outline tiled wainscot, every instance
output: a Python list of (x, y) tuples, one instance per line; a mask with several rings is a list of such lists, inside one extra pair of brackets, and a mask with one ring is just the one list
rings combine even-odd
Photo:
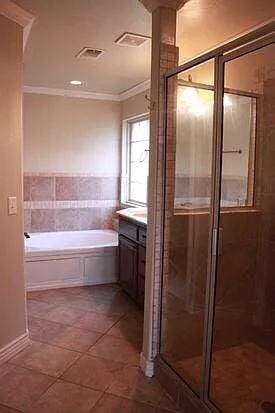
[(119, 205), (119, 177), (97, 177), (88, 175), (46, 174), (36, 173), (34, 174), (24, 174), (24, 197), (25, 231), (30, 232), (59, 231), (74, 230), (109, 229), (115, 226), (115, 218), (114, 214)]

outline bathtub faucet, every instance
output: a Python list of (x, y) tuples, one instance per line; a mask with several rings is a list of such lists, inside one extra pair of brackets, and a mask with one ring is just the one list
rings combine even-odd
[(24, 237), (27, 239), (31, 238), (30, 237), (30, 235), (26, 232), (24, 232)]

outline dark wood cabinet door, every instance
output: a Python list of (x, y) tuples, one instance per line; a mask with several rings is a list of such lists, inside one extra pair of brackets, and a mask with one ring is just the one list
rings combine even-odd
[(137, 300), (137, 266), (138, 252), (137, 245), (124, 237), (120, 235), (119, 240), (119, 275), (120, 283), (122, 287), (133, 299)]
[(144, 304), (145, 288), (145, 278), (139, 275), (138, 276), (138, 288), (137, 301), (140, 307), (143, 308), (144, 308)]
[(140, 245), (138, 247), (138, 274), (144, 277), (145, 277), (146, 265), (146, 248)]

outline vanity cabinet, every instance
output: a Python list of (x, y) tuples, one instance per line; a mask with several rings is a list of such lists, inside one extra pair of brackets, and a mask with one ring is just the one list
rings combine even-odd
[(119, 236), (119, 278), (121, 286), (134, 300), (137, 296), (136, 290), (137, 268), (138, 252), (135, 243), (129, 240), (123, 236)]
[(133, 221), (120, 217), (119, 222), (119, 281), (122, 288), (139, 306), (143, 308), (144, 304), (145, 280), (146, 256), (146, 225), (143, 226)]

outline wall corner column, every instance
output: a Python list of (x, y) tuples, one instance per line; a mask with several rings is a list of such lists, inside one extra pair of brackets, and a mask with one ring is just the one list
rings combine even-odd
[(164, 100), (165, 86), (164, 75), (168, 70), (178, 66), (178, 49), (175, 45), (176, 37), (176, 8), (164, 7), (156, 7), (152, 13), (152, 51), (151, 74), (151, 104), (150, 145), (149, 180), (148, 219), (146, 269), (145, 303), (144, 314), (144, 324), (143, 347), (140, 362), (140, 367), (146, 376), (151, 377), (154, 375), (154, 361), (159, 351), (160, 314), (161, 298), (161, 272), (162, 264), (161, 260), (162, 252), (162, 236), (163, 204), (164, 200), (163, 185), (164, 178), (163, 174), (165, 161), (164, 154), (165, 131), (164, 129), (165, 113)]

